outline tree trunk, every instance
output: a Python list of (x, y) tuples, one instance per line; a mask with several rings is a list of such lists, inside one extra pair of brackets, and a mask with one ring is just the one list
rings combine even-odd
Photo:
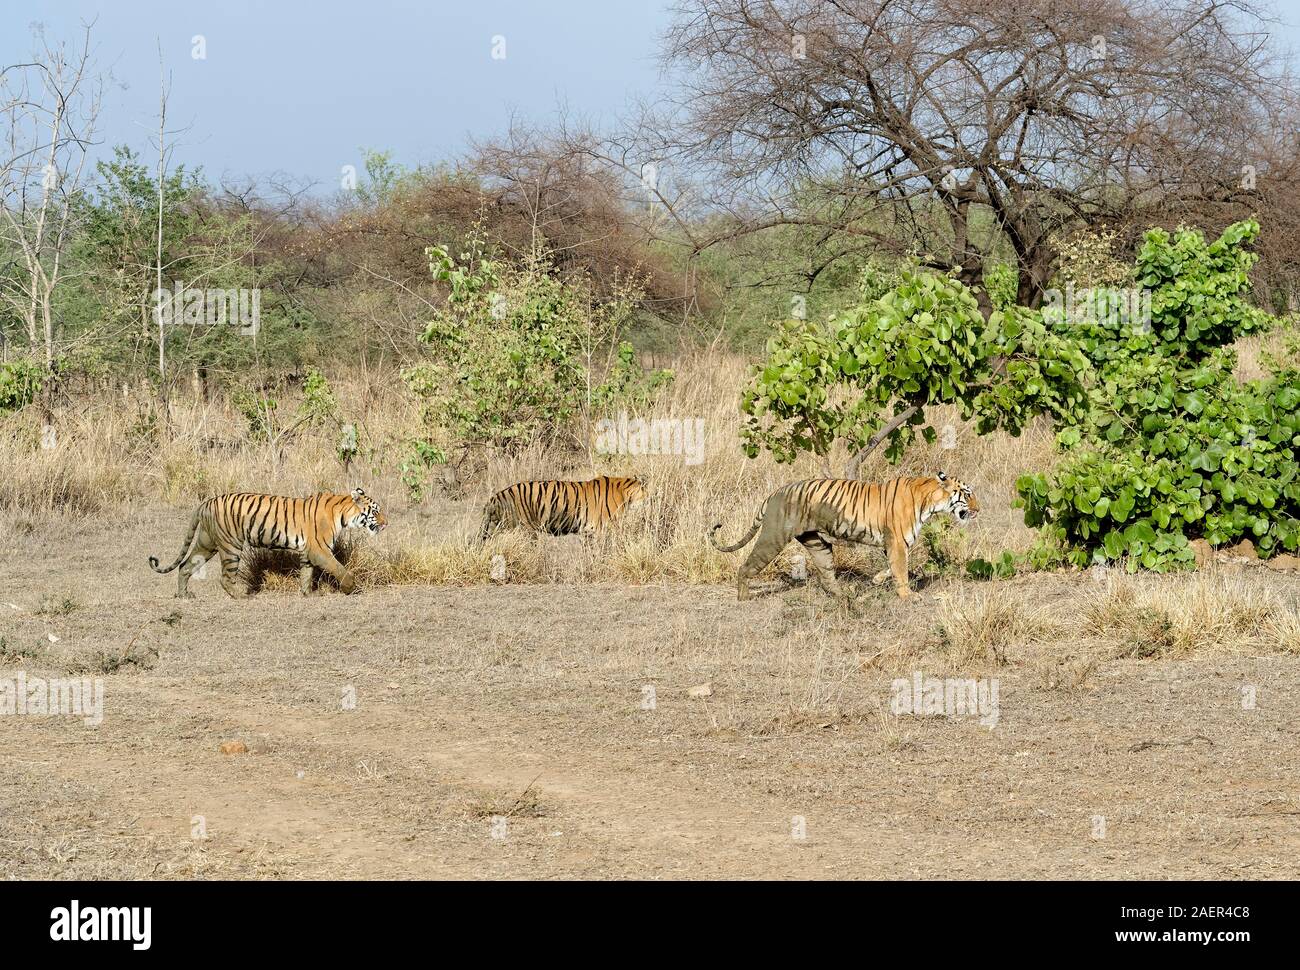
[(896, 415), (874, 435), (863, 448), (851, 457), (846, 467), (846, 477), (852, 479), (859, 478), (860, 463), (883, 442), (892, 432), (905, 423), (918, 411), (918, 407), (913, 406)]

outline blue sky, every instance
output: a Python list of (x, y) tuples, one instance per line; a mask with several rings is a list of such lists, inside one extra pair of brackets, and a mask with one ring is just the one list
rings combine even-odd
[[(172, 78), (169, 119), (189, 130), (178, 136), (177, 161), (202, 165), (208, 177), (283, 172), (317, 181), (322, 192), (337, 188), (343, 165), (360, 165), (361, 149), (391, 150), (398, 161), (408, 164), (444, 159), (464, 148), (468, 135), (488, 136), (505, 130), (512, 114), (537, 123), (553, 118), (559, 105), (598, 122), (613, 122), (635, 96), (653, 96), (659, 84), (656, 44), (669, 19), (665, 0), (131, 0), (5, 0), (0, 15), (0, 65), (27, 58), (32, 44), (28, 24), (42, 22), (50, 38), (76, 37), (80, 21), (93, 19), (98, 62), (111, 68), (120, 85), (109, 90), (100, 124), (106, 146), (124, 142), (148, 155), (148, 133), (156, 127), (159, 40)], [(1300, 48), (1300, 0), (1280, 0), (1283, 43)], [(505, 37), (505, 60), (492, 59), (493, 37)], [(192, 37), (205, 38), (206, 59), (192, 57)]]
[[(52, 39), (78, 36), (80, 21), (96, 19), (93, 35), (100, 65), (110, 66), (120, 85), (108, 91), (100, 125), (106, 145), (125, 142), (148, 155), (149, 131), (156, 128), (159, 79), (158, 42), (172, 77), (168, 124), (190, 129), (178, 137), (177, 161), (202, 165), (208, 177), (285, 172), (319, 181), (324, 192), (337, 187), (343, 165), (360, 165), (361, 148), (387, 149), (406, 164), (443, 159), (463, 148), (469, 135), (487, 136), (506, 129), (512, 114), (540, 123), (554, 116), (559, 105), (598, 122), (615, 120), (634, 96), (653, 93), (658, 83), (657, 38), (669, 18), (662, 0), (317, 0), (311, 3), (270, 0), (62, 0), (4, 0), (0, 33), (0, 65), (25, 59), (33, 46), (28, 24), (41, 22)], [(206, 59), (192, 57), (192, 37), (205, 38)], [(505, 37), (505, 59), (493, 59), (493, 37)]]

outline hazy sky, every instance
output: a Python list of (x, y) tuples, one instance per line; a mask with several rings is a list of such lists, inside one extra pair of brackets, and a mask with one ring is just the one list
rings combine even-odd
[[(362, 148), (390, 149), (401, 162), (437, 161), (463, 148), (468, 136), (503, 132), (513, 114), (545, 122), (563, 102), (574, 113), (599, 121), (615, 119), (635, 95), (653, 92), (658, 84), (657, 37), (668, 21), (663, 0), (317, 0), (309, 3), (280, 0), (0, 0), (0, 65), (26, 59), (33, 45), (29, 24), (42, 23), (49, 38), (77, 37), (80, 22), (92, 20), (98, 63), (111, 68), (119, 84), (108, 92), (100, 126), (105, 144), (127, 143), (148, 155), (150, 130), (156, 129), (159, 87), (158, 42), (172, 78), (168, 120), (191, 129), (181, 136), (176, 161), (202, 165), (208, 177), (281, 171), (320, 181), (325, 192), (337, 187), (342, 165), (359, 165)], [(194, 59), (192, 38), (204, 37), (207, 58)], [(496, 36), (505, 39), (505, 59), (492, 58)]]
[[(664, 0), (209, 0), (0, 0), (0, 65), (27, 58), (33, 45), (28, 24), (43, 23), (50, 38), (76, 37), (80, 21), (93, 19), (98, 63), (110, 67), (120, 84), (109, 91), (100, 123), (105, 146), (124, 142), (148, 155), (148, 132), (156, 127), (159, 40), (173, 81), (168, 113), (178, 126), (187, 126), (175, 160), (202, 165), (208, 177), (285, 172), (317, 181), (325, 193), (337, 188), (343, 165), (359, 165), (362, 148), (389, 149), (405, 164), (439, 160), (459, 151), (470, 135), (486, 136), (505, 130), (512, 114), (541, 123), (553, 117), (559, 105), (597, 121), (615, 119), (635, 95), (653, 95), (659, 83), (656, 43), (669, 18)], [(1279, 0), (1283, 42), (1300, 47), (1300, 0)], [(206, 58), (193, 58), (194, 36), (205, 39)], [(492, 58), (496, 36), (505, 38), (505, 59)]]

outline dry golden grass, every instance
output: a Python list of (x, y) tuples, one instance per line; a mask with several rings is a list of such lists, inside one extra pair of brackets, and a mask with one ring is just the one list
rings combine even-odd
[(1300, 653), (1300, 618), (1295, 597), (1282, 595), (1274, 586), (1265, 585), (1258, 572), (1232, 572), (1213, 568), (1192, 574), (1161, 577), (1114, 577), (1087, 598), (1081, 612), (1083, 632), (1115, 644), (1120, 655), (1142, 657), (1186, 654), (1211, 649)]
[(1058, 638), (1063, 632), (1058, 622), (1025, 595), (1023, 590), (994, 585), (987, 588), (940, 597), (937, 613), (938, 632), (941, 642), (958, 668), (989, 664), (1001, 665), (1007, 661), (1007, 649), (1030, 642)]
[[(738, 446), (738, 396), (748, 364), (736, 356), (702, 355), (678, 362), (675, 381), (650, 412), (631, 417), (703, 419), (707, 443), (702, 463), (688, 465), (680, 455), (611, 455), (530, 448), (514, 455), (472, 456), (415, 502), (398, 477), (407, 442), (420, 433), (418, 411), (395, 375), (372, 372), (330, 375), (343, 420), (358, 424), (360, 453), (347, 471), (336, 456), (337, 424), (310, 426), (281, 442), (250, 441), (245, 420), (225, 399), (177, 398), (164, 407), (148, 396), (114, 393), (61, 410), (56, 420), (57, 448), (43, 450), (40, 420), (34, 409), (0, 419), (0, 525), (23, 532), (74, 531), (84, 519), (128, 515), (134, 503), (160, 503), (177, 508), (177, 535), (158, 538), (162, 547), (179, 540), (184, 512), (203, 496), (238, 489), (297, 494), (364, 486), (397, 520), (378, 540), (357, 543), (347, 550), (348, 561), (365, 585), (471, 586), (491, 583), (494, 557), (504, 558), (506, 583), (728, 584), (746, 553), (720, 554), (704, 540), (709, 527), (721, 520), (726, 540), (745, 532), (764, 497), (787, 481), (824, 474), (823, 462), (810, 458), (782, 466), (766, 456), (746, 460)], [(897, 660), (914, 642), (933, 638), (958, 667), (1005, 663), (1009, 650), (1075, 635), (1130, 657), (1160, 656), (1212, 648), (1300, 652), (1300, 618), (1294, 602), (1244, 576), (1214, 573), (1191, 576), (1117, 578), (1083, 592), (1076, 628), (1062, 629), (1063, 617), (1039, 603), (1032, 584), (958, 585), (944, 594), (927, 629), (903, 631), (877, 651)], [(936, 426), (953, 425), (956, 448), (917, 444), (897, 468), (874, 454), (862, 470), (866, 479), (944, 470), (974, 485), (984, 511), (972, 526), (946, 529), (940, 541), (951, 573), (970, 557), (996, 558), (1004, 550), (1024, 550), (1034, 537), (1012, 505), (1016, 476), (1051, 467), (1055, 456), (1049, 427), (1034, 424), (1019, 439), (1000, 434), (981, 437), (942, 408), (931, 416)], [(500, 534), (481, 546), (475, 541), (482, 505), (495, 490), (528, 478), (584, 478), (603, 473), (639, 475), (648, 486), (649, 500), (601, 537), (544, 539), (518, 532)], [(884, 564), (875, 548), (841, 548), (836, 551), (838, 567), (861, 582)], [(294, 569), (270, 566), (256, 580), (270, 589), (294, 587)], [(1043, 680), (1058, 685), (1087, 681), (1086, 661), (1081, 671), (1046, 670)], [(278, 393), (281, 415), (291, 416), (298, 403), (292, 393)], [(788, 573), (796, 549), (789, 549), (768, 572)], [(1245, 367), (1255, 366), (1260, 340), (1242, 348)], [(802, 707), (826, 711), (825, 699), (814, 705), (787, 705), (791, 717)], [(916, 573), (927, 555), (919, 545), (911, 560)], [(842, 469), (846, 455), (836, 454), (829, 466)]]
[(1292, 350), (1297, 318), (1292, 317), (1288, 323), (1262, 335), (1254, 335), (1240, 339), (1235, 346), (1237, 353), (1237, 363), (1233, 373), (1238, 381), (1256, 380), (1269, 376), (1269, 371), (1265, 364), (1265, 356), (1295, 366), (1299, 363)]
[[(489, 582), (492, 556), (505, 556), (510, 582), (597, 581), (719, 583), (731, 578), (743, 553), (720, 555), (702, 539), (718, 520), (729, 538), (745, 531), (763, 498), (788, 480), (825, 474), (819, 459), (781, 466), (766, 456), (748, 461), (738, 447), (738, 398), (748, 367), (740, 357), (704, 355), (679, 362), (676, 380), (651, 411), (630, 417), (703, 419), (706, 435), (705, 460), (691, 466), (679, 455), (603, 455), (579, 451), (559, 453), (538, 446), (510, 456), (471, 457), (454, 472), (447, 468), (421, 503), (412, 502), (398, 476), (406, 442), (419, 434), (418, 411), (393, 373), (330, 375), (343, 418), (357, 423), (361, 453), (346, 472), (335, 453), (340, 428), (332, 423), (306, 428), (280, 443), (249, 440), (246, 420), (223, 398), (176, 397), (163, 407), (150, 397), (115, 392), (62, 409), (56, 417), (57, 448), (42, 450), (40, 421), (35, 409), (0, 419), (0, 465), (9, 471), (0, 481), (0, 521), (33, 523), (53, 518), (119, 515), (137, 501), (160, 502), (182, 509), (211, 494), (238, 489), (293, 495), (363, 486), (393, 512), (420, 512), (432, 505), (454, 505), (451, 530), (440, 515), (437, 535), (417, 526), (391, 529), (379, 542), (357, 553), (356, 566), (369, 583), (466, 585)], [(989, 511), (965, 534), (954, 539), (961, 555), (992, 555), (1026, 546), (1032, 536), (1010, 507), (1015, 476), (1053, 460), (1048, 428), (1038, 426), (1019, 439), (999, 435), (982, 438), (942, 409), (934, 415), (940, 428), (951, 420), (956, 432), (956, 450), (920, 444), (895, 468), (878, 453), (866, 463), (864, 478), (945, 470), (972, 483)], [(526, 535), (499, 536), (480, 548), (472, 542), (483, 502), (499, 488), (529, 478), (584, 478), (603, 473), (639, 475), (648, 484), (649, 500), (639, 514), (626, 517), (610, 535), (586, 542), (541, 543)], [(841, 565), (866, 573), (879, 568), (877, 552), (844, 550)], [(290, 417), (298, 404), (292, 393), (278, 393), (280, 415)], [(840, 470), (847, 456), (837, 453), (829, 464)], [(788, 558), (773, 568), (788, 570)]]

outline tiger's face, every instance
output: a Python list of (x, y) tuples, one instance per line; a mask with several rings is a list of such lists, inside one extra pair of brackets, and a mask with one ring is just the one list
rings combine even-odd
[(630, 510), (638, 509), (646, 502), (647, 492), (639, 479), (633, 478), (622, 479), (625, 485), (626, 506)]
[(959, 523), (965, 523), (974, 519), (979, 511), (979, 504), (971, 486), (951, 478), (941, 472), (936, 476), (947, 497), (946, 502), (938, 510), (950, 512)]
[(388, 524), (386, 517), (377, 503), (358, 487), (350, 493), (356, 509), (355, 513), (348, 519), (348, 527), (365, 529), (373, 534), (378, 534)]

